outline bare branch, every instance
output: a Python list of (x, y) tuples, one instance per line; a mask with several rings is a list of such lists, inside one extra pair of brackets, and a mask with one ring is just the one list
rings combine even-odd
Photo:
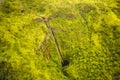
[(35, 21), (39, 22), (43, 22), (43, 19), (41, 18), (36, 18)]
[(74, 14), (54, 14), (52, 15), (47, 18), (41, 16), (40, 18), (35, 19), (35, 21), (40, 22), (45, 21), (43, 22), (48, 22), (53, 19), (56, 18), (61, 17), (59, 18), (70, 19), (75, 19), (75, 18)]

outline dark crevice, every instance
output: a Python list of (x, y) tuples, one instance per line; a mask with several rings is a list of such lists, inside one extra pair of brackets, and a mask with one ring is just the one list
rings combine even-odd
[(69, 61), (67, 60), (63, 60), (62, 65), (62, 67), (64, 67), (68, 65), (69, 65)]

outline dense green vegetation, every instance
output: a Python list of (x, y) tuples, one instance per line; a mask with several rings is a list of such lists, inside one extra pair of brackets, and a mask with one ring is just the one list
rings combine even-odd
[[(119, 80), (120, 78), (120, 0), (0, 0), (0, 80)], [(49, 21), (54, 31), (56, 37), (59, 43), (61, 51), (63, 55), (63, 58), (69, 60), (70, 64), (68, 66), (62, 67), (55, 46), (55, 44), (51, 36), (49, 31), (44, 23), (39, 21), (37, 18), (44, 17), (48, 17), (57, 14), (62, 15), (62, 17), (55, 18)], [(42, 46), (42, 50), (41, 51), (40, 46), (43, 42), (46, 36), (49, 37)], [(66, 17), (67, 14), (72, 14), (74, 18), (70, 18), (71, 16)]]

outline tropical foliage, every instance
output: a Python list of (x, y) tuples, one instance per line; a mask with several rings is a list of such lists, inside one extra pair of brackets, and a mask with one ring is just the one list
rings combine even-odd
[[(120, 78), (120, 20), (120, 0), (0, 0), (0, 80), (119, 80)], [(64, 59), (69, 60), (70, 64), (62, 68), (57, 52), (54, 41), (48, 29), (44, 23), (37, 18), (44, 17), (48, 17), (55, 14), (62, 15), (62, 16), (53, 19), (49, 21), (49, 22), (52, 27), (58, 42)], [(42, 51), (40, 47), (43, 42)], [(64, 15), (68, 15), (67, 17)]]

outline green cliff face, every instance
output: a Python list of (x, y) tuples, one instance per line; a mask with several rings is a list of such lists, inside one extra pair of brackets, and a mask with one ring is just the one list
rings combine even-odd
[[(35, 0), (0, 0), (0, 80), (119, 80), (120, 78), (120, 0), (96, 0), (98, 1), (92, 0)], [(51, 35), (44, 22), (37, 18), (45, 17), (46, 18), (52, 15), (56, 15), (56, 14), (61, 16), (48, 21), (51, 25), (56, 37), (60, 47), (60, 49), (64, 59), (69, 61), (70, 64), (64, 67), (62, 67), (55, 45), (55, 43)]]

